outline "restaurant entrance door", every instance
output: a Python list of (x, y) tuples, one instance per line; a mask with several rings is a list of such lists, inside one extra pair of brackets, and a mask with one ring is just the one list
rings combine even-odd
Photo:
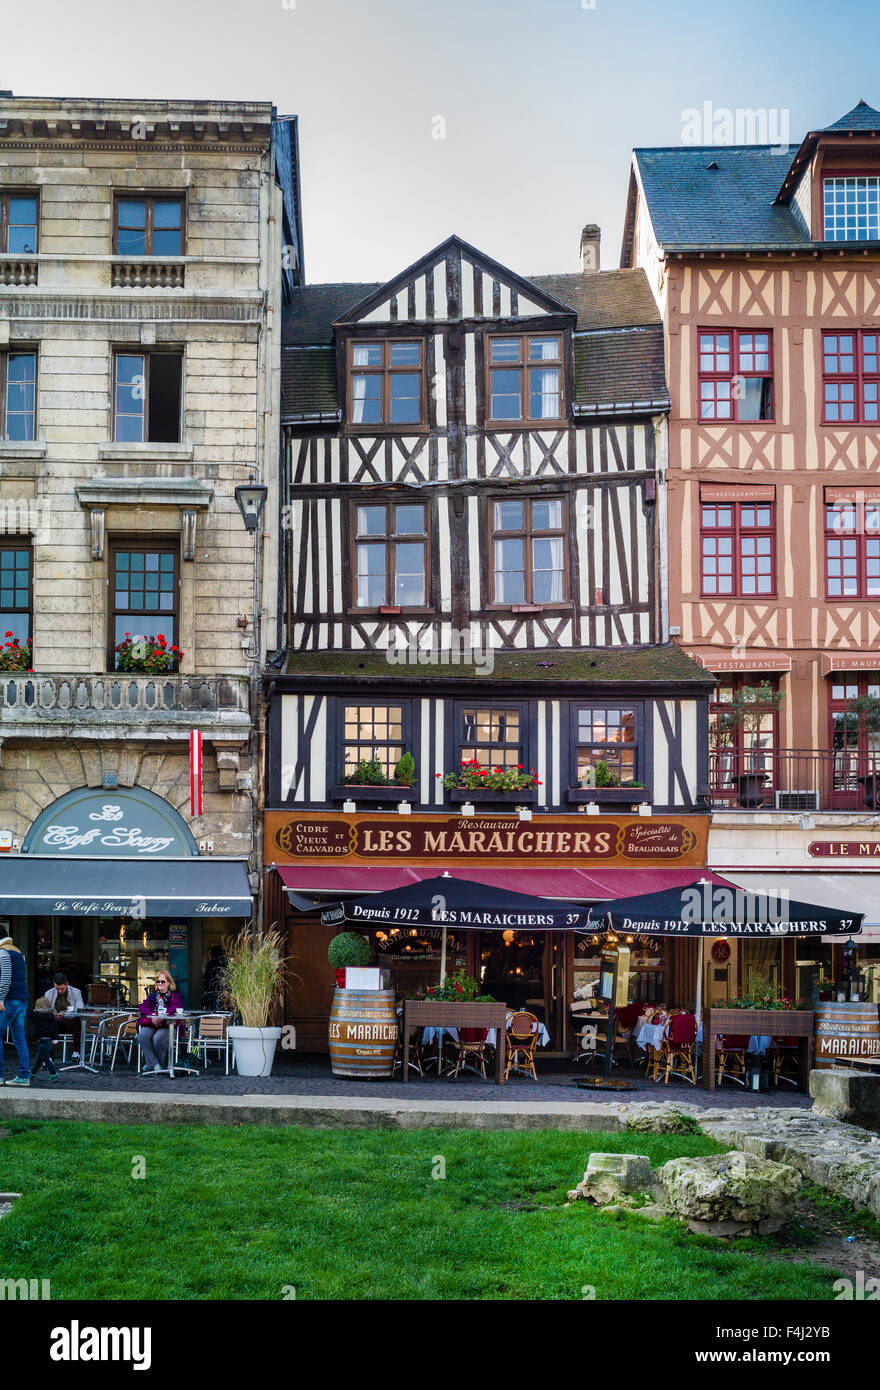
[(510, 931), (479, 932), (478, 973), (483, 991), (517, 1009), (524, 1009), (535, 1014), (546, 1027), (550, 1036), (549, 1050), (562, 1051), (565, 1045), (567, 995), (566, 972), (566, 934), (558, 931)]

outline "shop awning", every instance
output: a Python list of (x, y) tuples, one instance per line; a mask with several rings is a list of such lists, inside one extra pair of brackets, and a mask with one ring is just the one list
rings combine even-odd
[(765, 875), (766, 886), (719, 885), (693, 881), (689, 887), (599, 903), (590, 910), (596, 927), (607, 926), (618, 932), (662, 937), (681, 936), (699, 937), (720, 936), (753, 939), (784, 936), (843, 939), (861, 932), (862, 913), (855, 910), (798, 900), (776, 875)]
[[(783, 886), (792, 898), (802, 899), (850, 913), (865, 915), (861, 931), (858, 935), (859, 944), (880, 944), (880, 872), (856, 872), (844, 874), (832, 874), (817, 872), (789, 872), (781, 870), (751, 872), (735, 870), (725, 871), (726, 877), (750, 893), (777, 892)], [(840, 937), (828, 935), (827, 941), (839, 941)]]
[[(481, 884), (503, 892), (510, 891), (566, 901), (594, 901), (686, 886), (699, 877), (721, 885), (727, 881), (708, 870), (665, 868), (648, 869), (626, 868), (603, 869), (502, 867), (488, 868), (468, 865), (447, 870), (452, 877)], [(348, 894), (384, 893), (437, 876), (437, 866), (393, 867), (374, 865), (343, 867), (330, 864), (275, 866), (292, 906), (300, 911), (319, 910), (330, 900), (338, 900)]]
[(439, 925), (465, 929), (505, 931), (510, 929), (584, 931), (588, 925), (589, 909), (582, 905), (489, 886), (472, 879), (459, 878), (448, 874), (433, 876), (388, 892), (343, 901), (327, 906), (321, 915), (322, 923), (344, 930), (347, 924), (364, 927), (385, 926), (402, 928)]
[(14, 916), (61, 915), (153, 917), (250, 917), (253, 906), (245, 861), (191, 858), (154, 860), (87, 857), (66, 859), (56, 856), (15, 855), (0, 857), (0, 915)]

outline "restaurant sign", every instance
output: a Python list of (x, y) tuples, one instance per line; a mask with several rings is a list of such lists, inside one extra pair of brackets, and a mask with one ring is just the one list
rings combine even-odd
[(158, 796), (141, 788), (114, 790), (78, 788), (55, 801), (38, 816), (27, 833), (22, 848), (24, 854), (76, 857), (90, 856), (146, 859), (197, 855), (198, 849), (191, 832), (175, 808)]
[(435, 864), (438, 859), (504, 865), (561, 862), (568, 866), (627, 864), (668, 864), (703, 867), (706, 861), (708, 817), (695, 815), (676, 819), (653, 817), (534, 816), (529, 822), (506, 814), (472, 816), (412, 815), (403, 826), (399, 816), (330, 814), (318, 815), (267, 812), (265, 823), (265, 858), (267, 863), (334, 862), (349, 866), (390, 861), (417, 864)]
[(808, 853), (814, 857), (838, 858), (843, 857), (859, 858), (863, 859), (880, 856), (880, 839), (872, 841), (832, 841), (810, 842), (808, 846)]

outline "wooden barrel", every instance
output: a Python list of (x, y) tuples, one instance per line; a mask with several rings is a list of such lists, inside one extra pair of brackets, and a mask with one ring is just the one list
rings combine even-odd
[(335, 988), (329, 1024), (329, 1048), (333, 1074), (339, 1076), (377, 1078), (391, 1078), (398, 1034), (394, 990), (365, 990)]
[(844, 1003), (820, 1002), (814, 1010), (814, 1066), (818, 1069), (829, 1069), (836, 1064), (869, 1059), (880, 1060), (880, 1018), (877, 1005), (872, 1003)]

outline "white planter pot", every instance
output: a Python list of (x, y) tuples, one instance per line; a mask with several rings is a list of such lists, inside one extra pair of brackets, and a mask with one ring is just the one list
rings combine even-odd
[(240, 1076), (260, 1076), (265, 1077), (271, 1074), (276, 1045), (281, 1036), (281, 1027), (269, 1027), (259, 1028), (240, 1026), (233, 1026), (228, 1028), (228, 1035), (232, 1045), (237, 1071)]

